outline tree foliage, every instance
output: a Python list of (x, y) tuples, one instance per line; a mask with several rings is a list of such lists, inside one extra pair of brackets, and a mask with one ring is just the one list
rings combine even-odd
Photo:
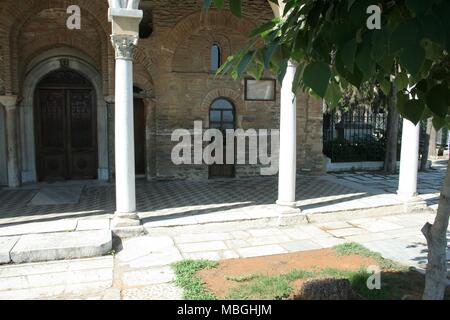
[[(247, 73), (257, 79), (261, 78), (265, 70), (269, 70), (282, 81), (289, 59), (298, 64), (293, 86), (294, 91), (301, 89), (326, 100), (329, 106), (336, 107), (345, 93), (368, 82), (377, 87), (387, 96), (391, 89), (390, 80), (395, 81), (398, 101), (397, 107), (402, 116), (416, 123), (423, 119), (433, 117), (433, 123), (437, 129), (450, 125), (450, 60), (448, 55), (450, 43), (450, 1), (446, 0), (332, 0), (285, 0), (285, 7), (283, 15), (263, 24), (251, 32), (247, 45), (235, 54), (229, 57), (218, 73), (229, 74), (236, 79)], [(381, 10), (381, 29), (369, 29), (366, 22), (370, 17), (367, 8), (375, 3)], [(235, 15), (241, 16), (241, 1), (229, 1), (231, 10)], [(209, 8), (212, 4), (221, 9), (224, 5), (223, 0), (204, 0), (204, 9)]]

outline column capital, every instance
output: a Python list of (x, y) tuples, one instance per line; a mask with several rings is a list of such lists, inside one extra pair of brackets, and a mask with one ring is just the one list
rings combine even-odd
[(0, 96), (0, 104), (2, 104), (5, 108), (6, 110), (15, 109), (17, 105), (18, 100), (18, 96), (6, 95), (2, 95), (4, 96)]
[(293, 61), (295, 60), (289, 59), (288, 62), (287, 67), (291, 67), (289, 68), (295, 67), (296, 69), (297, 65), (297, 62)]
[(119, 9), (138, 9), (139, 4), (140, 0), (108, 0), (110, 8)]
[(109, 96), (104, 96), (104, 99), (106, 103), (110, 104), (114, 104), (115, 102), (115, 96), (113, 95), (107, 95)]
[(133, 51), (135, 46), (136, 48), (138, 41), (138, 36), (134, 35), (116, 35), (112, 34), (111, 37), (112, 42), (115, 49), (115, 55), (116, 59), (128, 60), (132, 60), (133, 58)]

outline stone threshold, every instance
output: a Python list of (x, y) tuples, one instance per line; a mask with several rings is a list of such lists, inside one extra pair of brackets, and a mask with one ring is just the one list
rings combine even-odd
[(112, 249), (112, 233), (108, 228), (101, 230), (74, 231), (70, 232), (52, 232), (46, 233), (26, 234), (15, 236), (10, 236), (0, 237), (0, 264), (6, 264), (15, 263), (13, 264), (61, 260), (76, 259), (102, 256), (108, 254)]

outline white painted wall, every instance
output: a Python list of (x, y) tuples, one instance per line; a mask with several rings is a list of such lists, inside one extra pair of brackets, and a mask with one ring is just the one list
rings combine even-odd
[(5, 132), (6, 128), (5, 123), (5, 118), (4, 107), (0, 105), (0, 185), (7, 185), (7, 169), (6, 140), (6, 136)]

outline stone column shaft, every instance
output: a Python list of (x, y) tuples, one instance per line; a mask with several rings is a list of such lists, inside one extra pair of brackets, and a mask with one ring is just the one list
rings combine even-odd
[(115, 87), (115, 157), (116, 197), (117, 213), (129, 216), (128, 214), (136, 212), (135, 179), (134, 130), (133, 95), (133, 66), (132, 59), (133, 49), (137, 42), (137, 38), (132, 36), (117, 36), (113, 35), (112, 40), (116, 49), (116, 64)]
[(415, 125), (410, 121), (406, 119), (403, 119), (402, 139), (401, 152), (400, 166), (399, 181), (398, 194), (406, 200), (413, 198), (417, 195), (417, 184), (419, 148), (420, 124)]
[(5, 107), (6, 139), (7, 145), (7, 149), (8, 187), (19, 187), (21, 183), (20, 180), (19, 169), (18, 148), (17, 125), (17, 96), (0, 96), (0, 101)]
[(278, 198), (277, 205), (295, 208), (296, 204), (295, 198), (296, 184), (296, 152), (297, 148), (296, 143), (296, 124), (297, 120), (296, 113), (297, 106), (296, 101), (296, 96), (292, 91), (292, 84), (296, 71), (296, 66), (291, 62), (289, 62), (286, 73), (282, 83), (281, 94), (280, 117), (280, 141), (279, 164), (279, 173)]

